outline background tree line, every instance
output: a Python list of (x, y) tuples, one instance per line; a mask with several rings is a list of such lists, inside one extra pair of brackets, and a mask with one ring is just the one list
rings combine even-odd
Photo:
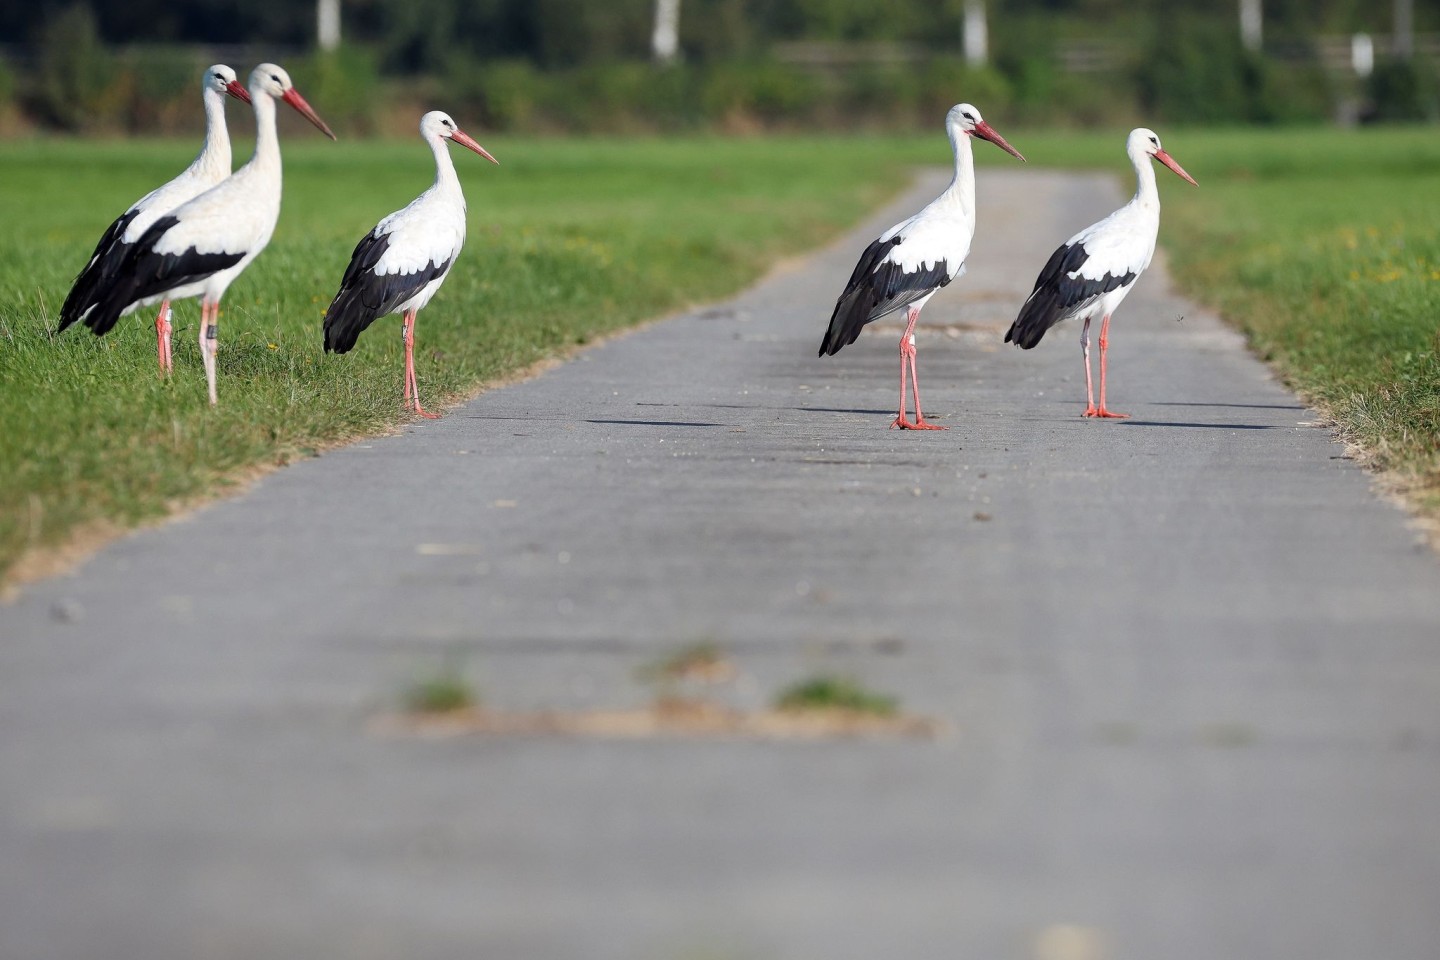
[[(1263, 50), (1245, 50), (1238, 35), (1233, 0), (990, 0), (990, 59), (985, 66), (966, 65), (960, 56), (964, 0), (681, 0), (679, 63), (664, 68), (649, 61), (655, 0), (343, 0), (344, 45), (328, 55), (314, 52), (315, 8), (292, 0), (144, 0), (19, 2), (0, 3), (0, 129), (46, 128), (81, 131), (166, 131), (193, 127), (193, 78), (210, 59), (229, 58), (242, 68), (262, 58), (284, 61), (327, 115), (354, 132), (406, 127), (417, 107), (440, 103), (493, 129), (587, 131), (931, 126), (949, 103), (966, 98), (1012, 123), (1120, 124), (1143, 117), (1152, 122), (1271, 123), (1326, 120), (1340, 113), (1382, 119), (1434, 119), (1439, 111), (1432, 47), (1407, 60), (1388, 57), (1382, 43), (1374, 72), (1364, 79), (1337, 65), (1319, 41), (1363, 31), (1382, 36), (1390, 29), (1391, 6), (1354, 0), (1267, 0)], [(1440, 29), (1440, 2), (1420, 0), (1413, 15), (1422, 39)]]

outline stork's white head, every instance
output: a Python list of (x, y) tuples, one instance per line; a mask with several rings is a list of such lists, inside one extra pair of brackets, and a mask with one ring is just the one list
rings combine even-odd
[(1151, 157), (1159, 161), (1192, 185), (1199, 185), (1162, 147), (1158, 136), (1154, 131), (1147, 128), (1137, 128), (1131, 131), (1127, 140), (1127, 153), (1139, 163), (1140, 157)]
[(462, 130), (458, 126), (448, 114), (438, 110), (426, 113), (421, 119), (419, 128), (422, 138), (429, 142), (441, 139), (447, 139), (462, 145), (491, 161), (498, 164), (497, 160), (477, 142)]
[(1023, 155), (1010, 144), (984, 120), (977, 108), (967, 103), (961, 103), (952, 107), (947, 115), (946, 124), (953, 138), (960, 136), (974, 136), (990, 141), (1014, 156), (1024, 161)]
[(212, 91), (222, 95), (229, 95), (246, 103), (250, 103), (251, 99), (244, 87), (238, 83), (237, 74), (230, 66), (222, 64), (215, 64), (206, 69), (202, 82), (202, 90), (208, 93)]
[(252, 70), (249, 80), (249, 91), (252, 97), (266, 96), (274, 100), (281, 100), (288, 104), (313, 124), (332, 140), (337, 139), (329, 127), (325, 124), (294, 87), (288, 73), (276, 64), (262, 63)]

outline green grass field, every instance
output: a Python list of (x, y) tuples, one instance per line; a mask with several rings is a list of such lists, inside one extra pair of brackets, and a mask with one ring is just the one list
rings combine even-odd
[[(429, 157), (419, 141), (331, 144), (300, 133), (286, 142), (286, 202), (273, 244), (228, 291), (221, 320), (220, 408), (208, 410), (195, 336), (199, 305), (188, 301), (176, 310), (175, 379), (156, 376), (152, 318), (133, 314), (102, 340), (79, 328), (53, 338), (54, 313), (100, 232), (128, 203), (184, 167), (194, 143), (38, 141), (0, 145), (0, 290), (0, 399), (8, 418), (0, 442), (0, 579), (20, 561), (94, 528), (133, 525), (232, 484), (250, 471), (401, 422), (399, 320), (379, 321), (344, 358), (322, 353), (319, 324), (355, 241), (382, 215), (408, 202), (432, 177)], [(813, 247), (877, 204), (912, 163), (948, 163), (948, 146), (939, 132), (914, 138), (586, 141), (481, 139), (503, 162), (498, 169), (460, 150), (456, 157), (469, 202), (470, 240), (446, 286), (418, 322), (417, 364), (424, 401), (435, 406), (595, 337), (686, 304), (719, 297), (756, 278), (770, 255)], [(1317, 131), (1162, 132), (1167, 146), (1202, 185), (1167, 184), (1161, 235), (1186, 291), (1224, 310), (1288, 379), (1435, 511), (1440, 513), (1440, 205), (1440, 139), (1431, 130)], [(1059, 134), (1013, 131), (994, 121), (1035, 164), (1102, 167), (1129, 181), (1122, 132)], [(1007, 161), (998, 151), (980, 149), (981, 163)]]

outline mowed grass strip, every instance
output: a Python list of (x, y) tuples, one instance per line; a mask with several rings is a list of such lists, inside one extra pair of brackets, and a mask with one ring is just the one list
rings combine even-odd
[(1429, 517), (1440, 518), (1440, 139), (1432, 129), (1231, 138), (1238, 153), (1212, 159), (1215, 200), (1207, 210), (1192, 196), (1177, 206), (1172, 246), (1178, 279), (1187, 292), (1217, 307), (1247, 334), (1258, 353), (1275, 365), (1290, 384), (1336, 422), (1345, 436)]
[[(0, 145), (0, 291), (0, 408), (0, 582), (23, 555), (43, 557), (82, 531), (131, 526), (233, 485), (258, 466), (278, 464), (346, 439), (385, 430), (400, 421), (402, 347), (397, 317), (376, 322), (351, 355), (325, 355), (320, 323), (355, 243), (380, 217), (406, 204), (433, 180), (433, 161), (419, 140), (337, 143), (294, 130), (285, 143), (285, 201), (274, 240), (227, 292), (220, 321), (219, 409), (208, 409), (197, 343), (198, 303), (186, 301), (175, 308), (175, 376), (168, 382), (157, 377), (152, 312), (131, 314), (103, 339), (78, 326), (53, 337), (57, 308), (102, 231), (126, 206), (188, 164), (199, 143), (38, 141)], [(417, 322), (417, 368), (424, 401), (435, 407), (605, 334), (684, 305), (721, 297), (756, 279), (774, 257), (820, 244), (904, 184), (908, 162), (948, 163), (948, 146), (939, 130), (909, 141), (811, 139), (582, 141), (479, 138), (502, 160), (499, 168), (455, 150), (469, 205), (469, 238), (449, 281)], [(237, 163), (249, 156), (249, 142), (236, 143)]]

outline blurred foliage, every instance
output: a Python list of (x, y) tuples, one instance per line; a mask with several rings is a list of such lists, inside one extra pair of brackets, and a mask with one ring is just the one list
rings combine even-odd
[(1331, 98), (1320, 69), (1282, 65), (1243, 48), (1237, 32), (1227, 23), (1189, 14), (1168, 12), (1158, 19), (1155, 37), (1136, 71), (1139, 101), (1145, 114), (1158, 123), (1184, 122), (1218, 124), (1289, 122), (1324, 120), (1331, 112)]
[(335, 51), (318, 51), (305, 58), (290, 61), (288, 69), (296, 86), (318, 110), (322, 104), (325, 117), (333, 117), (345, 132), (373, 133), (376, 108), (381, 87), (376, 58), (371, 51), (354, 47), (344, 47)]
[(935, 127), (951, 105), (965, 98), (1002, 117), (1012, 97), (1009, 85), (997, 71), (968, 68), (954, 58), (939, 58), (914, 65), (870, 65), (834, 74), (820, 73), (770, 59), (742, 60), (660, 67), (641, 60), (544, 70), (522, 61), (500, 61), (478, 66), (452, 61), (442, 82), (447, 110), (478, 119), (485, 128), (509, 131), (644, 132), (718, 129), (735, 132), (813, 127), (862, 127), (897, 130)]
[[(383, 68), (429, 71), (436, 61), (449, 54), (497, 59), (525, 59), (545, 67), (569, 66), (586, 61), (645, 56), (655, 0), (342, 0), (346, 40), (382, 49)], [(687, 60), (756, 56), (773, 42), (796, 40), (899, 42), (935, 49), (953, 48), (960, 38), (963, 0), (682, 0), (681, 38)], [(314, 0), (127, 0), (123, 3), (92, 1), (101, 37), (113, 44), (149, 43), (258, 44), (296, 48), (312, 41), (315, 17)], [(1032, 39), (1039, 35), (1097, 38), (1132, 35), (1135, 26), (1154, 16), (1182, 15), (1234, 22), (1235, 3), (1193, 0), (990, 0), (992, 39), (999, 44), (1018, 27)], [(1306, 30), (1318, 33), (1389, 32), (1392, 5), (1351, 0), (1265, 0), (1266, 32)], [(32, 38), (63, 4), (43, 2), (0, 4), (0, 38)], [(1416, 31), (1440, 31), (1440, 4), (1418, 3), (1414, 12)]]
[(15, 80), (13, 72), (9, 66), (4, 60), (0, 58), (0, 109), (8, 109), (15, 99)]
[(115, 96), (110, 59), (101, 40), (95, 15), (88, 5), (76, 4), (65, 8), (43, 24), (38, 32), (35, 45), (37, 58), (32, 106), (44, 120), (61, 129), (78, 130), (89, 125), (90, 119), (111, 113), (104, 101)]
[(1437, 84), (1435, 71), (1427, 68), (1423, 61), (1414, 60), (1407, 62), (1390, 58), (1377, 63), (1367, 85), (1371, 111), (1370, 118), (1379, 121), (1399, 121), (1436, 120), (1440, 113), (1440, 88)]

